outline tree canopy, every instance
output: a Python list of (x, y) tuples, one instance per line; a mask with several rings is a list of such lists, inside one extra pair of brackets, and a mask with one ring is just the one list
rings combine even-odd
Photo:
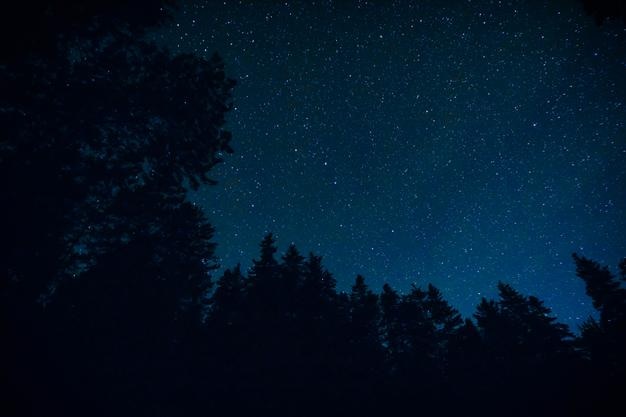
[(188, 190), (211, 184), (210, 170), (232, 151), (226, 121), (235, 82), (229, 78), (218, 54), (209, 59), (166, 51), (140, 35), (162, 23), (176, 3), (166, 0), (146, 0), (130, 9), (126, 2), (23, 2), (2, 18), (16, 27), (12, 40), (3, 33), (0, 69), (0, 126), (0, 185), (2, 193), (0, 270), (0, 326), (3, 344), (0, 373), (3, 412), (12, 416), (301, 415), (393, 415), (397, 414), (509, 416), (623, 416), (623, 390), (626, 379), (626, 258), (620, 262), (618, 275), (585, 256), (573, 255), (576, 271), (597, 311), (575, 335), (555, 317), (543, 301), (500, 281), (497, 299), (482, 299), (472, 319), (463, 317), (433, 284), (413, 285), (404, 293), (385, 283), (379, 294), (361, 274), (346, 291), (337, 290), (337, 281), (315, 252), (304, 257), (293, 243), (280, 255), (275, 234), (266, 234), (249, 271), (237, 265), (218, 274), (213, 228), (202, 211), (187, 199)]

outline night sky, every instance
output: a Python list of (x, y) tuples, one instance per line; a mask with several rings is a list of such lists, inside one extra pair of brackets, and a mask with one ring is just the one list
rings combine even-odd
[(598, 27), (576, 1), (530, 2), (505, 1), (335, 1), (193, 2), (183, 5), (175, 21), (158, 35), (174, 50), (209, 56), (216, 50), (225, 59), (227, 73), (239, 82), (235, 90), (235, 109), (227, 116), (235, 152), (211, 173), (219, 185), (202, 189), (190, 198), (203, 207), (216, 228), (217, 254), (224, 268), (240, 262), (246, 268), (258, 254), (258, 243), (267, 231), (275, 232), (281, 252), (293, 241), (302, 252), (316, 251), (337, 279), (339, 290), (347, 290), (359, 272), (377, 292), (385, 281), (401, 291), (431, 282), (441, 289), (448, 301), (469, 317), (482, 296), (494, 296), (497, 280), (509, 282), (522, 292), (539, 296), (566, 324), (577, 325), (593, 311), (582, 282), (575, 276), (571, 253), (577, 252), (614, 268), (626, 252), (626, 29), (621, 21)]

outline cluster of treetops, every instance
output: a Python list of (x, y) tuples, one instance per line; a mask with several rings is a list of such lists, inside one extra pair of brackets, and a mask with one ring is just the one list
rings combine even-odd
[(20, 2), (14, 14), (2, 14), (12, 34), (1, 38), (0, 73), (0, 186), (3, 200), (0, 209), (0, 341), (0, 413), (9, 416), (49, 416), (342, 415), (621, 416), (626, 412), (623, 400), (626, 376), (626, 262), (620, 263), (618, 277), (593, 261), (575, 255), (576, 268), (598, 313), (574, 335), (536, 298), (522, 295), (507, 284), (499, 284), (499, 299), (481, 301), (472, 320), (462, 318), (433, 285), (401, 294), (387, 286), (375, 294), (359, 276), (348, 293), (335, 291), (335, 281), (316, 254), (303, 258), (293, 246), (278, 259), (271, 234), (262, 241), (260, 256), (246, 273), (235, 267), (215, 279), (213, 230), (202, 211), (187, 200), (188, 190), (213, 183), (207, 173), (232, 150), (224, 124), (235, 82), (226, 77), (221, 59), (170, 53), (141, 35), (166, 20), (172, 2), (167, 0), (113, 1), (96, 1)]
[[(156, 255), (142, 245), (130, 244), (83, 273), (80, 278), (60, 283), (43, 306), (15, 304), (25, 299), (5, 298), (3, 314), (10, 314), (3, 361), (6, 402), (11, 415), (94, 415), (98, 416), (253, 415), (317, 416), (325, 414), (374, 416), (403, 414), (458, 416), (621, 416), (626, 409), (623, 399), (626, 377), (626, 292), (620, 282), (626, 280), (626, 259), (620, 263), (620, 279), (594, 261), (575, 255), (576, 273), (584, 282), (598, 312), (597, 317), (587, 319), (576, 336), (554, 318), (540, 299), (523, 295), (506, 283), (498, 283), (499, 298), (481, 301), (472, 319), (463, 319), (432, 284), (401, 294), (385, 283), (380, 293), (373, 292), (359, 275), (348, 292), (337, 292), (332, 274), (324, 268), (320, 255), (302, 256), (293, 244), (278, 260), (271, 233), (262, 240), (260, 255), (246, 274), (238, 267), (224, 271), (213, 288), (194, 299), (193, 287), (184, 290), (186, 275), (146, 260)], [(211, 287), (206, 275), (205, 290)]]

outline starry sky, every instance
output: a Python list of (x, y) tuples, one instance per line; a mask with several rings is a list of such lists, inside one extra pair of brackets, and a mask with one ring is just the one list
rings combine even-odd
[(626, 252), (626, 28), (621, 21), (598, 27), (575, 0), (550, 1), (440, 0), (408, 1), (191, 1), (183, 4), (174, 21), (158, 34), (162, 43), (178, 52), (191, 52), (208, 57), (216, 50), (225, 60), (227, 73), (237, 80), (233, 110), (228, 117), (235, 152), (211, 173), (220, 184), (200, 189), (189, 198), (204, 208), (216, 230), (217, 254), (223, 266), (249, 266), (258, 253), (258, 243), (267, 231), (275, 232), (281, 252), (293, 241), (302, 252), (317, 252), (338, 281), (338, 289), (347, 291), (358, 273), (378, 292), (385, 281), (401, 292), (432, 281), (465, 316), (471, 315), (482, 296), (494, 297), (497, 280), (507, 281), (524, 293), (538, 295), (565, 322), (576, 327), (593, 311), (581, 281), (576, 277), (570, 255), (574, 251), (614, 267)]

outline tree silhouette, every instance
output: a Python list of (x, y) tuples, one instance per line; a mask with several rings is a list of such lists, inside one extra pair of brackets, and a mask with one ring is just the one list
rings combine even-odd
[[(80, 48), (74, 52), (85, 56), (77, 63), (64, 56), (48, 66), (33, 66), (32, 71), (5, 73), (2, 78), (8, 92), (4, 124), (9, 126), (2, 159), (2, 188), (9, 198), (3, 209), (2, 225), (7, 232), (5, 239), (15, 236), (19, 239), (4, 242), (11, 250), (1, 259), (16, 281), (32, 280), (33, 292), (43, 293), (55, 289), (52, 279), (79, 274), (95, 264), (97, 257), (112, 246), (122, 245), (132, 238), (131, 222), (121, 214), (132, 215), (141, 220), (142, 214), (130, 211), (140, 206), (124, 207), (133, 195), (146, 196), (158, 192), (178, 204), (185, 194), (183, 181), (188, 181), (193, 188), (210, 181), (206, 174), (220, 159), (220, 152), (230, 151), (228, 144), (231, 135), (221, 129), (233, 83), (225, 78), (219, 57), (207, 62), (191, 56), (172, 57), (150, 45), (125, 39), (119, 39), (101, 48)], [(45, 206), (46, 217), (37, 213)]]
[[(23, 51), (3, 51), (3, 64), (0, 68), (2, 140), (0, 144), (0, 186), (5, 197), (0, 218), (2, 250), (0, 254), (2, 314), (8, 355), (3, 360), (2, 388), (21, 394), (9, 403), (17, 415), (68, 414), (112, 415), (120, 412), (139, 415), (181, 404), (185, 390), (170, 382), (188, 369), (187, 354), (207, 308), (211, 269), (215, 269), (213, 231), (200, 210), (186, 200), (186, 189), (212, 183), (207, 173), (230, 150), (230, 134), (223, 127), (234, 82), (226, 77), (219, 56), (206, 60), (189, 55), (174, 56), (139, 37), (145, 28), (158, 24), (168, 14), (159, 9), (167, 2), (145, 1), (146, 10), (130, 17), (126, 4), (31, 3), (33, 22), (45, 21), (44, 27), (19, 31), (17, 41), (29, 46)], [(92, 411), (92, 405), (109, 396), (117, 401)], [(20, 397), (29, 407), (18, 407)]]
[(547, 415), (559, 412), (571, 412), (557, 407), (571, 389), (567, 383), (555, 387), (564, 371), (573, 365), (571, 361), (571, 335), (566, 325), (556, 322), (556, 318), (550, 315), (551, 310), (535, 297), (523, 295), (507, 284), (500, 282), (498, 286), (500, 300), (496, 301), (483, 299), (477, 309), (475, 317), (483, 339), (484, 352), (481, 370), (486, 377), (481, 380), (481, 389), (490, 393), (495, 399), (496, 408), (505, 407), (507, 403), (525, 401), (511, 414), (516, 415), (528, 415), (528, 413), (540, 413)]
[(302, 285), (303, 298), (314, 302), (318, 305), (328, 301), (331, 301), (336, 294), (335, 290), (336, 282), (335, 278), (322, 265), (322, 258), (312, 253), (310, 253), (305, 265), (304, 279)]
[(385, 283), (382, 288), (382, 292), (380, 296), (380, 301), (382, 317), (381, 326), (382, 339), (388, 355), (388, 366), (391, 372), (397, 372), (398, 363), (396, 363), (397, 356), (403, 351), (402, 328), (402, 324), (400, 321), (399, 310), (400, 296), (389, 284)]
[(349, 321), (346, 329), (347, 337), (347, 344), (349, 355), (345, 367), (349, 389), (348, 394), (354, 398), (352, 412), (362, 412), (371, 407), (371, 402), (378, 394), (378, 388), (381, 381), (382, 373), (383, 354), (380, 343), (379, 326), (379, 320), (380, 316), (378, 302), (378, 296), (371, 291), (367, 285), (363, 276), (357, 275), (349, 295)]
[(211, 298), (211, 311), (210, 315), (212, 319), (225, 323), (229, 325), (233, 322), (237, 321), (231, 316), (239, 314), (245, 301), (245, 288), (246, 284), (244, 276), (242, 275), (239, 263), (234, 269), (227, 269), (217, 283), (216, 289)]
[[(626, 319), (626, 290), (621, 287), (619, 282), (615, 276), (610, 272), (606, 266), (602, 267), (597, 263), (573, 253), (573, 257), (576, 264), (576, 275), (585, 282), (587, 294), (591, 297), (594, 307), (600, 311), (600, 319), (603, 326), (610, 326)], [(620, 272), (623, 280), (624, 278), (626, 261), (622, 260), (620, 264)]]
[(249, 273), (249, 276), (252, 288), (256, 286), (261, 286), (265, 284), (264, 280), (269, 280), (274, 279), (279, 265), (274, 256), (277, 251), (275, 244), (275, 240), (272, 233), (267, 233), (260, 244), (260, 255), (258, 260), (253, 260), (253, 266)]
[[(622, 416), (626, 361), (626, 258), (620, 262), (618, 276), (592, 260), (574, 254), (576, 272), (598, 312), (581, 327), (581, 336), (575, 337), (537, 297), (523, 295), (508, 284), (499, 283), (497, 300), (481, 300), (472, 319), (462, 317), (433, 285), (400, 292), (385, 284), (377, 295), (359, 274), (348, 292), (336, 292), (337, 281), (318, 255), (302, 256), (293, 243), (280, 258), (271, 232), (262, 239), (259, 255), (247, 272), (238, 266), (224, 271), (213, 288), (212, 276), (218, 268), (212, 229), (202, 211), (187, 199), (187, 191), (214, 183), (207, 174), (231, 150), (225, 123), (234, 82), (226, 77), (222, 60), (216, 55), (207, 60), (190, 55), (172, 55), (141, 36), (169, 18), (174, 1), (144, 0), (136, 3), (91, 1), (22, 2), (1, 17), (12, 34), (1, 37), (0, 97), (0, 185), (3, 197), (0, 230), (0, 313), (3, 347), (0, 374), (3, 413), (10, 416), (77, 415), (103, 416), (240, 415), (393, 415), (397, 414), (511, 416)], [(591, 9), (599, 22), (624, 11), (599, 1)]]
[[(594, 401), (601, 405), (600, 411), (606, 415), (621, 415), (624, 411), (622, 398), (623, 390), (623, 382), (626, 377), (626, 323), (626, 290), (620, 285), (620, 281), (610, 272), (608, 268), (584, 257), (574, 254), (573, 258), (576, 264), (576, 275), (584, 281), (587, 294), (591, 297), (594, 307), (599, 311), (599, 321), (591, 317), (581, 326), (581, 336), (579, 344), (587, 355), (592, 365), (587, 378), (594, 381), (593, 385), (587, 385), (585, 394)], [(619, 265), (621, 279), (624, 280), (626, 260), (622, 260)]]
[(550, 316), (550, 309), (544, 306), (542, 302), (533, 296), (525, 297), (509, 285), (499, 282), (498, 287), (500, 300), (496, 302), (483, 300), (479, 306), (475, 316), (479, 325), (490, 345), (503, 354), (521, 354), (541, 360), (567, 349), (567, 340), (572, 336), (569, 332), (567, 326), (557, 322), (555, 317)]
[(363, 276), (358, 274), (352, 287), (350, 295), (351, 333), (352, 342), (361, 346), (368, 346), (372, 348), (377, 347), (379, 342), (378, 327), (378, 297), (370, 290), (366, 284)]

